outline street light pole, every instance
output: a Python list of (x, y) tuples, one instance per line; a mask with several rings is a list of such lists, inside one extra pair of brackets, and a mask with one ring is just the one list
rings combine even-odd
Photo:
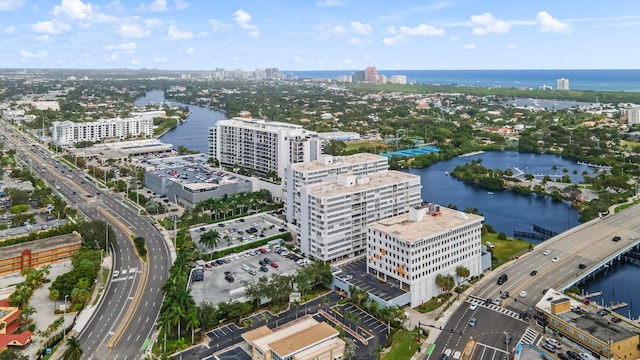
[(64, 305), (63, 322), (63, 341), (66, 335), (66, 328), (65, 323), (66, 315), (67, 301), (68, 295), (65, 295), (64, 298)]

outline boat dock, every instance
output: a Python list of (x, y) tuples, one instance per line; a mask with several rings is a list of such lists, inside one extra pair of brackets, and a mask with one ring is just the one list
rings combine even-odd
[(587, 299), (598, 296), (602, 295), (602, 292), (600, 291), (596, 291), (598, 292), (588, 293), (582, 296), (583, 298)]
[(628, 306), (627, 305), (627, 303), (625, 302), (622, 302), (615, 304), (608, 307), (606, 308), (611, 311), (621, 308)]

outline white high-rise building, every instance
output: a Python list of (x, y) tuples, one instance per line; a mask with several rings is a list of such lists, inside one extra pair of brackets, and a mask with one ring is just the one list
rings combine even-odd
[(321, 142), (316, 133), (305, 129), (299, 125), (255, 119), (239, 118), (234, 118), (229, 120), (219, 120), (214, 127), (209, 128), (209, 155), (217, 159), (222, 166), (233, 167), (237, 165), (255, 170), (259, 174), (264, 175), (272, 171), (276, 173), (280, 178), (284, 178), (286, 167), (291, 164), (316, 160), (321, 151)]
[(557, 80), (557, 90), (569, 90), (569, 79), (561, 78)]
[(348, 156), (335, 156), (324, 154), (319, 155), (316, 161), (293, 164), (287, 167), (283, 188), (284, 194), (286, 219), (289, 224), (294, 227), (296, 233), (299, 233), (299, 226), (301, 213), (300, 206), (300, 189), (305, 186), (326, 182), (336, 182), (338, 174), (366, 175), (380, 172), (387, 171), (389, 167), (387, 158), (382, 156), (366, 153), (360, 153)]
[(153, 120), (139, 117), (123, 118), (101, 119), (91, 122), (56, 121), (52, 123), (52, 140), (54, 144), (61, 146), (66, 146), (85, 141), (98, 142), (107, 139), (115, 139), (121, 141), (133, 137), (146, 137), (153, 136)]
[(481, 257), (481, 234), (483, 217), (446, 208), (440, 208), (436, 203), (410, 209), (409, 213), (370, 224), (367, 229), (367, 272), (386, 282), (392, 283), (411, 294), (411, 307), (415, 307), (441, 293), (442, 289), (437, 286), (435, 280), (437, 275), (452, 275), (457, 285), (464, 280), (457, 277), (456, 270), (458, 266), (466, 267), (470, 272), (470, 277), (482, 274)]
[(640, 106), (636, 105), (637, 106), (633, 106), (626, 109), (626, 113), (628, 118), (627, 123), (629, 125), (633, 125), (640, 124)]
[(421, 178), (417, 175), (396, 171), (383, 171), (367, 175), (338, 174), (336, 181), (301, 187), (300, 192), (299, 246), (302, 252), (321, 261), (333, 261), (364, 254), (366, 250), (367, 225), (377, 221), (407, 213), (411, 207), (421, 204)]
[(392, 75), (390, 78), (389, 82), (393, 84), (405, 84), (407, 83), (406, 76), (404, 75)]

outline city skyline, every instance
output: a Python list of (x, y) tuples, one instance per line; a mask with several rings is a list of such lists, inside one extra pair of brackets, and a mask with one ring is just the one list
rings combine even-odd
[(380, 70), (445, 69), (459, 70), (494, 69), (637, 69), (632, 54), (624, 56), (640, 21), (640, 10), (640, 3), (626, 0), (610, 3), (605, 7), (592, 2), (522, 1), (515, 6), (512, 1), (454, 1), (400, 2), (331, 0), (299, 1), (287, 0), (272, 2), (262, 1), (206, 2), (191, 0), (103, 1), (59, 0), (52, 2), (41, 0), (0, 0), (0, 13), (3, 18), (1, 43), (4, 49), (0, 68), (81, 68), (98, 69), (127, 68), (131, 69), (150, 68), (173, 70), (251, 69), (276, 67), (284, 71), (323, 70), (361, 70), (373, 64)]

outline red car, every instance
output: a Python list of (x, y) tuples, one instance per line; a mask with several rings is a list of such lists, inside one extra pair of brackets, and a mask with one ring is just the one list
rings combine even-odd
[(270, 262), (270, 266), (274, 267), (272, 268), (277, 268), (279, 267), (277, 263), (274, 262)]
[(267, 251), (263, 248), (259, 248), (259, 250), (261, 253), (265, 253)]

